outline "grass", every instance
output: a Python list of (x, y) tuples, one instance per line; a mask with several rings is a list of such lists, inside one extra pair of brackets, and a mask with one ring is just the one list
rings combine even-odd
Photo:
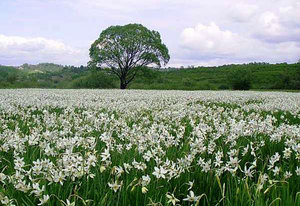
[[(154, 100), (149, 97), (140, 100), (138, 104), (132, 104), (128, 110), (122, 110), (121, 105), (128, 103), (128, 99), (119, 100), (122, 104), (116, 102), (110, 107), (100, 109), (95, 106), (79, 107), (72, 105), (79, 101), (90, 101), (90, 99), (76, 99), (74, 94), (74, 102), (67, 107), (59, 106), (32, 105), (15, 107), (14, 110), (0, 110), (0, 133), (0, 145), (7, 145), (8, 149), (0, 149), (0, 173), (5, 174), (7, 178), (0, 182), (0, 200), (7, 196), (15, 205), (37, 205), (44, 194), (51, 197), (44, 205), (173, 205), (166, 194), (172, 194), (179, 200), (179, 205), (258, 205), (262, 206), (281, 205), (300, 205), (300, 192), (299, 177), (294, 173), (299, 164), (298, 153), (293, 151), (289, 159), (282, 158), (288, 140), (293, 140), (295, 145), (299, 143), (299, 139), (283, 135), (279, 141), (270, 140), (270, 136), (277, 133), (279, 127), (288, 124), (298, 128), (299, 117), (285, 111), (270, 112), (272, 111), (254, 110), (246, 111), (243, 106), (251, 104), (261, 105), (265, 101), (249, 98), (242, 103), (205, 100), (172, 99), (171, 95), (162, 100), (157, 100), (167, 104), (161, 109), (159, 105), (148, 108), (146, 104)], [(221, 167), (214, 166), (218, 151), (222, 154), (222, 167), (234, 170), (234, 166), (230, 166), (231, 157), (236, 157), (239, 161), (235, 171), (225, 171), (218, 175), (218, 171)], [(233, 128), (249, 129), (250, 120), (259, 122), (266, 127), (266, 132), (258, 132), (253, 128), (249, 135), (241, 134)], [(47, 159), (54, 164), (53, 169), (47, 170), (48, 165), (42, 166), (42, 173), (36, 175), (31, 171), (38, 159), (42, 161)], [(270, 159), (277, 151), (282, 157), (275, 165), (281, 168), (278, 176), (268, 168)], [(68, 171), (60, 183), (48, 178), (61, 167)], [(154, 168), (162, 166), (168, 171), (165, 178), (158, 178), (153, 174)], [(26, 177), (21, 178), (29, 187), (28, 191), (19, 191), (17, 171)], [(119, 174), (118, 169), (125, 169), (124, 162), (134, 167), (134, 161), (147, 167), (141, 169), (137, 167)], [(86, 165), (87, 171), (82, 168), (74, 173), (69, 171), (67, 166), (73, 164), (79, 166)], [(243, 171), (244, 167), (248, 168), (255, 163), (253, 177), (247, 177)], [(191, 189), (199, 199), (194, 202), (184, 201)], [(40, 195), (34, 195), (33, 183), (45, 188)], [(123, 185), (115, 193), (108, 184), (116, 182)], [(151, 179), (150, 183), (143, 186), (141, 177), (148, 174)], [(96, 158), (95, 165), (87, 166), (89, 157), (94, 154)], [(55, 154), (50, 156), (44, 145), (49, 143)], [(109, 160), (103, 160), (103, 152), (110, 147)], [(168, 177), (172, 163), (176, 165), (174, 172), (178, 175)], [(204, 164), (212, 161), (209, 169), (206, 173), (200, 159), (204, 160)], [(17, 157), (24, 158), (24, 166), (18, 169)], [(37, 144), (31, 143), (27, 139), (31, 136), (37, 137)], [(145, 155), (148, 151), (155, 153), (148, 161)], [(287, 179), (284, 175), (284, 171), (291, 171), (293, 175)], [(279, 120), (268, 125), (269, 117)], [(53, 102), (57, 101), (56, 95), (50, 98)], [(139, 96), (130, 96), (131, 102)], [(290, 131), (295, 132), (296, 128), (287, 127)], [(248, 146), (249, 148), (245, 155), (241, 154)], [(238, 135), (231, 139), (227, 138), (233, 134)], [(147, 193), (142, 192), (143, 187), (147, 188)], [(268, 175), (267, 179), (263, 181), (263, 175)], [(219, 132), (223, 126), (226, 132)]]

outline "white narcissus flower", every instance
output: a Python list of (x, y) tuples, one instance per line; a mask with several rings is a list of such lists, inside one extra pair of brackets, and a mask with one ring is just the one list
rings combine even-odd
[(292, 153), (292, 150), (289, 148), (285, 148), (283, 152), (284, 156), (283, 154), (283, 158), (288, 159), (289, 159)]
[(3, 196), (5, 197), (1, 197), (1, 202), (3, 205), (7, 205), (11, 203), (11, 202), (7, 196)]
[(103, 153), (101, 153), (102, 160), (100, 161), (104, 161), (102, 162), (109, 160), (110, 159), (110, 155), (109, 150), (110, 149), (106, 148)]
[(152, 174), (158, 178), (159, 179), (160, 178), (165, 179), (165, 174), (167, 173), (167, 169), (166, 171), (161, 165), (160, 168), (156, 167), (154, 167), (154, 171), (155, 170)]
[(193, 202), (197, 202), (199, 200), (200, 196), (195, 196), (193, 191), (191, 189), (188, 196), (187, 194), (187, 198), (183, 199), (185, 201)]
[(101, 165), (100, 170), (101, 174), (102, 173), (106, 170), (105, 166)]
[(210, 171), (211, 164), (211, 160), (210, 160), (206, 162), (205, 162), (203, 166), (202, 167), (202, 171), (206, 173)]
[(229, 164), (233, 166), (234, 167), (238, 167), (240, 160), (239, 161), (238, 157), (230, 157), (230, 159)]
[(148, 189), (146, 187), (142, 187), (142, 193), (144, 194), (148, 192)]
[(166, 203), (172, 203), (173, 206), (175, 206), (177, 202), (180, 202), (180, 200), (175, 197), (174, 194), (168, 193), (166, 195), (167, 199), (168, 197), (168, 202)]
[(129, 173), (132, 168), (132, 166), (130, 164), (126, 163), (123, 164), (126, 174), (127, 173)]
[(286, 171), (284, 175), (285, 179), (287, 179), (291, 177), (292, 175), (293, 174), (289, 171)]
[(252, 178), (254, 173), (255, 173), (255, 171), (251, 169), (255, 168), (253, 167), (255, 166), (250, 166), (248, 169), (246, 165), (245, 164), (244, 170), (245, 171), (243, 171), (246, 176), (247, 177)]
[(55, 172), (53, 176), (52, 177), (53, 181), (56, 183), (61, 183), (59, 184), (63, 185), (63, 181), (65, 180), (65, 177), (63, 173), (61, 172), (63, 171), (58, 171), (60, 172)]
[(43, 195), (43, 196), (40, 200), (39, 198), (40, 202), (38, 205), (42, 205), (47, 203), (50, 197), (48, 196), (50, 195)]
[(279, 174), (280, 170), (281, 169), (277, 166), (272, 170), (275, 176)]
[(194, 184), (194, 181), (190, 181), (187, 183), (189, 186), (188, 190), (191, 190)]
[(119, 185), (118, 182), (118, 181), (113, 182), (115, 183), (108, 183), (109, 187), (115, 192), (116, 192), (121, 188), (122, 184), (122, 181)]
[(0, 173), (0, 182), (4, 183), (5, 178), (6, 180), (6, 175), (4, 173)]
[(151, 179), (149, 176), (149, 175), (144, 176), (146, 175), (142, 176), (142, 178), (141, 182), (142, 186), (146, 186), (150, 183)]
[(75, 206), (76, 205), (74, 200), (74, 202), (70, 202), (67, 198), (65, 205), (68, 206)]
[(297, 166), (296, 170), (295, 171), (297, 176), (300, 176), (300, 167)]

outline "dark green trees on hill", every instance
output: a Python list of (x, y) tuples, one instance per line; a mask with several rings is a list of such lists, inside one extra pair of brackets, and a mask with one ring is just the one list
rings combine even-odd
[(227, 78), (229, 84), (233, 90), (248, 90), (251, 88), (252, 76), (251, 72), (250, 70), (242, 69), (238, 68), (238, 69), (232, 71), (228, 73)]
[[(289, 64), (283, 63), (279, 64), (251, 63), (253, 64), (235, 65), (227, 65), (216, 67), (202, 67), (175, 69), (156, 69), (144, 67), (140, 69), (136, 76), (135, 81), (132, 81), (127, 87), (131, 89), (149, 89), (172, 90), (215, 90), (236, 89), (245, 90), (249, 88), (253, 90), (300, 90), (300, 64)], [(47, 69), (39, 68), (41, 65), (38, 67), (32, 67), (32, 69), (18, 69), (19, 67), (0, 66), (0, 88), (118, 88), (120, 85), (120, 79), (115, 75), (105, 71), (105, 69), (101, 70), (88, 68), (85, 66), (75, 67), (77, 66), (64, 66), (61, 70), (47, 71)]]

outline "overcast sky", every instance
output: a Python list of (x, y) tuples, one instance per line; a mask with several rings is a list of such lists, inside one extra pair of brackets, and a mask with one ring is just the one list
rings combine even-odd
[(300, 0), (208, 0), (77, 0), (0, 0), (0, 65), (20, 65), (24, 63), (34, 64), (44, 62), (50, 62), (67, 65), (85, 65), (89, 60), (88, 51), (92, 42), (96, 40), (101, 31), (112, 25), (122, 25), (130, 23), (140, 23), (150, 29), (159, 31), (165, 44), (169, 49), (171, 59), (167, 66), (208, 65), (218, 65), (235, 63), (260, 62), (267, 62), (274, 63), (285, 62), (292, 63), (297, 62), (300, 57)]

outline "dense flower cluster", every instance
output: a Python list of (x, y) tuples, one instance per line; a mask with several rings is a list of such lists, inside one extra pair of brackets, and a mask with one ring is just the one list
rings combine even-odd
[[(113, 195), (125, 190), (133, 191), (140, 187), (142, 194), (147, 195), (161, 183), (174, 182), (171, 186), (174, 190), (166, 191), (164, 196), (166, 204), (174, 205), (199, 202), (203, 197), (203, 192), (199, 191), (199, 181), (206, 181), (200, 178), (211, 175), (216, 178), (221, 190), (225, 193), (226, 184), (222, 184), (222, 177), (226, 176), (234, 178), (239, 182), (252, 181), (256, 191), (268, 191), (275, 182), (299, 182), (300, 171), (300, 93), (252, 92), (222, 92), (206, 91), (198, 92), (162, 91), (77, 90), (29, 90), (0, 90), (0, 200), (2, 205), (17, 205), (28, 199), (40, 205), (59, 200), (63, 205), (75, 205), (75, 201), (93, 204), (97, 201), (88, 195), (82, 196), (76, 193), (76, 189), (92, 187), (87, 183), (99, 184), (111, 191)], [(61, 195), (57, 188), (71, 188), (69, 195)], [(184, 185), (180, 192), (176, 192), (178, 185)], [(21, 194), (27, 197), (18, 199)], [(71, 183), (77, 183), (78, 188)]]

